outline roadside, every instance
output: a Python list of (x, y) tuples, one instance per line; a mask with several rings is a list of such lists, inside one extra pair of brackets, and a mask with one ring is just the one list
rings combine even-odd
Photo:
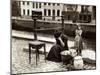
[[(16, 17), (12, 17), (11, 19), (19, 20), (32, 21), (33, 21), (31, 17), (29, 18)], [(40, 21), (44, 22), (57, 23), (61, 23), (61, 21), (59, 21), (47, 20), (43, 21), (45, 20), (37, 20)], [(91, 23), (80, 23), (83, 25), (95, 25), (96, 21), (95, 23), (95, 20), (92, 20)], [(75, 24), (77, 23), (73, 23), (72, 21), (69, 20), (69, 21), (64, 20), (66, 21), (63, 23)]]
[[(44, 60), (44, 55), (42, 54), (40, 54), (40, 61), (39, 59), (37, 67), (35, 64), (36, 64), (36, 58), (35, 53), (32, 53), (32, 61), (30, 65), (28, 60), (29, 60), (28, 54), (29, 56), (28, 51), (29, 51), (28, 46), (29, 42), (33, 40), (34, 38), (34, 34), (31, 32), (22, 31), (12, 30), (12, 73), (15, 74), (26, 73), (30, 73), (45, 72), (50, 72), (57, 71), (55, 72), (60, 71), (68, 71), (68, 70), (67, 66), (62, 64), (62, 62), (60, 63), (58, 63), (50, 61), (46, 61), (46, 64)], [(53, 45), (55, 41), (54, 37), (52, 36), (54, 35), (48, 35), (44, 34), (46, 35), (42, 34), (38, 34), (38, 40), (44, 41), (45, 39), (46, 46), (46, 50), (47, 54), (50, 50), (50, 49)], [(84, 64), (84, 70), (92, 70), (96, 69), (96, 66), (94, 65), (88, 64)], [(74, 42), (73, 39), (69, 39), (68, 42), (69, 47), (70, 47), (74, 46)], [(89, 56), (93, 58), (93, 55), (89, 53), (85, 53), (84, 51), (84, 56)], [(40, 49), (40, 51), (43, 51), (43, 49)], [(90, 60), (89, 62), (91, 62)]]
[[(12, 37), (20, 38), (33, 40), (34, 38), (34, 33), (30, 32), (22, 31), (12, 30)], [(38, 33), (37, 35), (37, 39), (41, 41), (43, 41), (51, 43), (55, 43), (55, 39), (54, 39), (53, 35), (51, 35), (45, 34), (45, 35), (41, 33)], [(74, 41), (71, 40), (73, 39), (69, 39), (68, 42), (68, 47), (73, 47), (74, 45)]]

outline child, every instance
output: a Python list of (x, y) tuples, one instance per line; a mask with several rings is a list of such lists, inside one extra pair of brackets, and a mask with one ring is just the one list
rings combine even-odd
[(82, 36), (81, 38), (82, 32), (82, 30), (80, 25), (77, 25), (77, 28), (75, 32), (76, 36), (75, 37), (75, 46), (77, 50), (78, 55), (81, 55), (81, 51), (83, 48), (83, 43), (82, 45), (83, 41), (82, 43)]

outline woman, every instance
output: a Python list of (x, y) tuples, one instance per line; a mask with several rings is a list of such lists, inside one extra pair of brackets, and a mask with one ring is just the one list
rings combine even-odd
[(51, 48), (49, 54), (48, 52), (47, 60), (58, 62), (61, 62), (61, 54), (60, 56), (61, 51), (66, 50), (68, 50), (68, 46), (67, 41), (68, 41), (68, 37), (61, 32), (62, 31), (56, 30), (54, 34), (55, 40), (56, 40), (56, 44)]
[(81, 51), (83, 48), (83, 44), (81, 34), (82, 36), (82, 30), (80, 25), (77, 25), (77, 28), (75, 32), (76, 36), (75, 37), (75, 46), (77, 50), (78, 55), (81, 55)]

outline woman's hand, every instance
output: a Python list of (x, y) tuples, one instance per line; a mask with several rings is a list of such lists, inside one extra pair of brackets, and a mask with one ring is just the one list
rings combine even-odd
[(65, 45), (61, 38), (62, 37), (57, 38), (59, 39), (62, 47), (66, 46)]

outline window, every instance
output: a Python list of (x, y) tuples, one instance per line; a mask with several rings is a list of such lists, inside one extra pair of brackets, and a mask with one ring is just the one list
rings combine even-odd
[(89, 9), (89, 6), (85, 6), (85, 12), (88, 13), (89, 12), (88, 7)]
[(94, 6), (92, 7), (93, 13), (93, 19), (96, 19), (96, 6)]
[(35, 8), (35, 3), (33, 3), (33, 8)]
[(46, 16), (46, 9), (44, 9), (44, 16)]
[(23, 9), (23, 15), (25, 15), (25, 9)]
[(57, 7), (58, 6), (61, 4), (57, 3)]
[(20, 3), (21, 3), (19, 0), (18, 4), (20, 7)]
[(25, 5), (25, 2), (23, 0), (23, 5)]
[(81, 8), (81, 12), (84, 12), (84, 6), (82, 4)]
[(36, 3), (36, 8), (38, 8), (38, 3)]
[(55, 15), (55, 11), (54, 9), (52, 13), (53, 15), (54, 17)]
[(48, 16), (51, 16), (51, 12), (49, 8), (48, 12)]
[(27, 5), (29, 5), (29, 2), (27, 2)]
[(53, 3), (53, 6), (55, 6), (55, 3)]
[(48, 5), (51, 5), (49, 2)]
[(52, 16), (52, 20), (55, 20), (55, 10), (53, 9), (52, 14), (53, 18)]
[(68, 11), (75, 11), (73, 9), (73, 5), (69, 4), (67, 6), (66, 4), (67, 10)]
[(60, 16), (60, 10), (57, 10), (57, 16)]
[(46, 5), (46, 3), (43, 4)]
[(41, 8), (41, 3), (39, 3), (39, 8)]
[(27, 15), (29, 15), (29, 8), (27, 11)]

